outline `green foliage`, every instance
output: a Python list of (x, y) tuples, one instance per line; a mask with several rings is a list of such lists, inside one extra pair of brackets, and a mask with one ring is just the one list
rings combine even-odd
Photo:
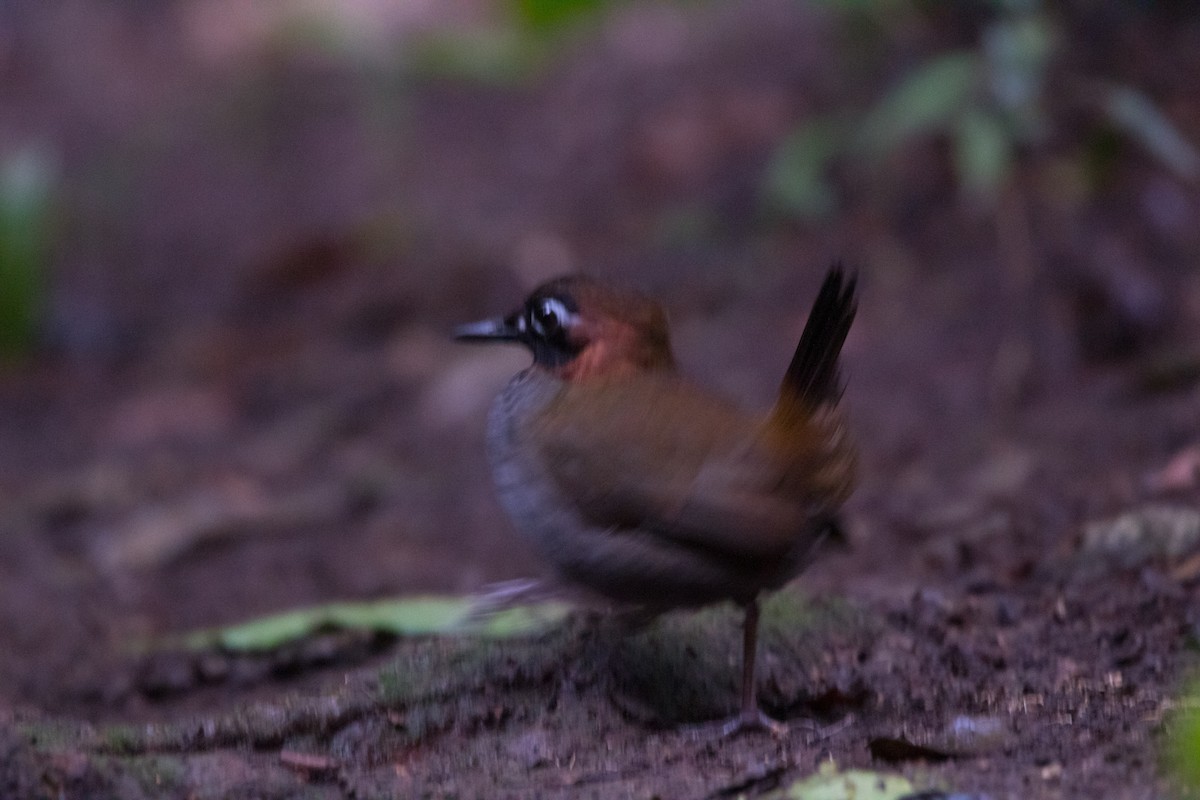
[(1187, 688), (1168, 724), (1167, 747), (1166, 753), (1169, 772), (1178, 785), (1184, 798), (1200, 798), (1200, 679), (1195, 679)]
[(513, 84), (534, 76), (575, 32), (598, 20), (623, 0), (511, 0), (501, 7), (503, 16), (495, 26), (471, 31), (432, 35), (416, 43), (411, 52), (410, 64), (418, 73), (439, 78), (451, 78), (489, 84)]
[(836, 206), (836, 195), (826, 178), (827, 168), (832, 159), (840, 152), (846, 127), (831, 119), (818, 119), (795, 130), (778, 149), (768, 170), (768, 192), (774, 203), (783, 210), (793, 212), (802, 217), (820, 217), (832, 212)]
[[(772, 205), (800, 218), (820, 218), (836, 208), (836, 196), (826, 179), (831, 165), (838, 159), (877, 165), (916, 138), (938, 135), (948, 140), (960, 186), (975, 195), (993, 202), (1011, 179), (1021, 154), (1034, 151), (1045, 140), (1054, 112), (1045, 87), (1050, 68), (1061, 49), (1061, 36), (1042, 0), (992, 0), (997, 13), (982, 29), (978, 47), (937, 56), (914, 69), (873, 107), (849, 121), (843, 111), (834, 118), (810, 118), (782, 143), (768, 172), (765, 188)], [(1099, 117), (1185, 180), (1200, 178), (1200, 154), (1149, 99), (1130, 86), (1095, 89), (1091, 99)], [(884, 14), (894, 6), (882, 0), (828, 0), (827, 4), (846, 12)], [(1083, 142), (1078, 158), (1089, 157)], [(1092, 86), (1085, 78), (1080, 85)]]
[(46, 278), (56, 175), (51, 159), (38, 149), (29, 148), (15, 153), (0, 162), (0, 357), (11, 357), (25, 352), (32, 344), (41, 309)]
[(834, 763), (824, 762), (817, 774), (796, 782), (790, 786), (764, 796), (770, 800), (894, 800), (914, 794), (914, 787), (908, 780), (901, 776), (863, 770), (839, 771)]
[(552, 603), (516, 607), (492, 614), (475, 616), (474, 599), (455, 597), (413, 597), (361, 603), (338, 603), (280, 613), (215, 630), (202, 631), (185, 637), (182, 644), (191, 649), (219, 648), (235, 651), (268, 651), (327, 630), (359, 630), (403, 636), (434, 635), (472, 635), (490, 638), (504, 638), (536, 633), (562, 620), (568, 610), (564, 604)]
[(1007, 179), (1015, 160), (1015, 145), (1003, 120), (994, 114), (970, 108), (957, 122), (954, 139), (954, 161), (960, 179), (967, 188), (981, 192), (992, 192)]
[(1009, 3), (1010, 15), (1001, 17), (983, 30), (982, 67), (988, 82), (990, 104), (1008, 117), (1015, 133), (1019, 138), (1032, 139), (1041, 136), (1045, 77), (1056, 49), (1057, 36), (1055, 28), (1047, 16), (1039, 11), (1039, 3), (1030, 2), (1019, 5)]
[(1103, 108), (1113, 125), (1134, 139), (1166, 166), (1182, 177), (1193, 180), (1200, 176), (1200, 154), (1167, 119), (1152, 101), (1139, 91), (1127, 86), (1115, 86), (1106, 93)]
[(970, 51), (941, 56), (916, 69), (906, 79), (862, 119), (858, 147), (876, 159), (887, 154), (912, 137), (946, 129), (971, 105), (975, 95), (980, 68), (978, 56)]
[(409, 66), (421, 75), (497, 85), (506, 85), (518, 83), (536, 72), (547, 57), (547, 46), (541, 39), (527, 35), (517, 28), (505, 26), (474, 31), (430, 36), (420, 41), (413, 47), (409, 60)]
[(614, 5), (614, 0), (513, 0), (513, 14), (523, 26), (531, 30), (546, 32), (587, 17)]

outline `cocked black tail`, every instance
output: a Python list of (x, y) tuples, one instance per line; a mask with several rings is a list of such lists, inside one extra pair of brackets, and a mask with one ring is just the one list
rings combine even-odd
[(855, 293), (857, 278), (854, 274), (846, 275), (840, 262), (836, 262), (825, 278), (811, 311), (793, 357), (783, 379), (777, 412), (787, 416), (798, 406), (802, 409), (811, 410), (824, 403), (836, 402), (842, 391), (839, 363), (839, 355), (855, 316), (857, 308)]

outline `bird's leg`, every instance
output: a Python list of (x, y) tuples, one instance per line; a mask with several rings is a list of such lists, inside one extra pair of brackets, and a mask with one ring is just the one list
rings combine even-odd
[(787, 726), (769, 717), (758, 707), (756, 688), (756, 657), (759, 616), (759, 604), (757, 598), (753, 598), (745, 606), (745, 615), (743, 631), (743, 663), (741, 708), (738, 715), (724, 725), (722, 731), (722, 735), (729, 736), (752, 730), (765, 730), (776, 736), (783, 736), (787, 731)]
[(518, 579), (492, 584), (484, 588), (483, 593), (472, 596), (466, 620), (470, 622), (482, 622), (492, 616), (521, 605), (541, 601), (554, 596), (553, 592), (544, 582), (534, 579)]
[(743, 628), (743, 660), (741, 717), (745, 718), (749, 714), (758, 712), (756, 681), (757, 632), (759, 623), (760, 609), (757, 597), (746, 604)]

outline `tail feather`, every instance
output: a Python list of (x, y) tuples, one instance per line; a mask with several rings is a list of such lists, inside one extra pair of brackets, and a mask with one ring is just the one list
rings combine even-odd
[(796, 406), (809, 411), (823, 404), (837, 401), (842, 391), (839, 363), (839, 355), (857, 311), (855, 292), (857, 278), (853, 274), (846, 276), (840, 263), (835, 263), (823, 282), (781, 386), (777, 413), (788, 417)]

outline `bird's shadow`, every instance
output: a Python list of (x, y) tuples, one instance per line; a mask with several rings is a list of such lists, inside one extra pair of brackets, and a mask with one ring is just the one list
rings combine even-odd
[[(671, 612), (631, 629), (615, 620), (601, 621), (581, 663), (592, 664), (597, 678), (605, 684), (610, 701), (629, 719), (655, 728), (674, 728), (728, 718), (738, 707), (741, 667), (741, 611), (729, 604), (695, 611)], [(828, 702), (832, 696), (854, 703), (854, 677), (830, 670), (826, 654), (832, 645), (842, 650), (870, 641), (874, 628), (868, 615), (836, 599), (811, 600), (792, 590), (784, 590), (768, 598), (763, 606), (759, 659), (760, 704), (768, 713), (781, 719), (838, 717), (849, 710)]]

